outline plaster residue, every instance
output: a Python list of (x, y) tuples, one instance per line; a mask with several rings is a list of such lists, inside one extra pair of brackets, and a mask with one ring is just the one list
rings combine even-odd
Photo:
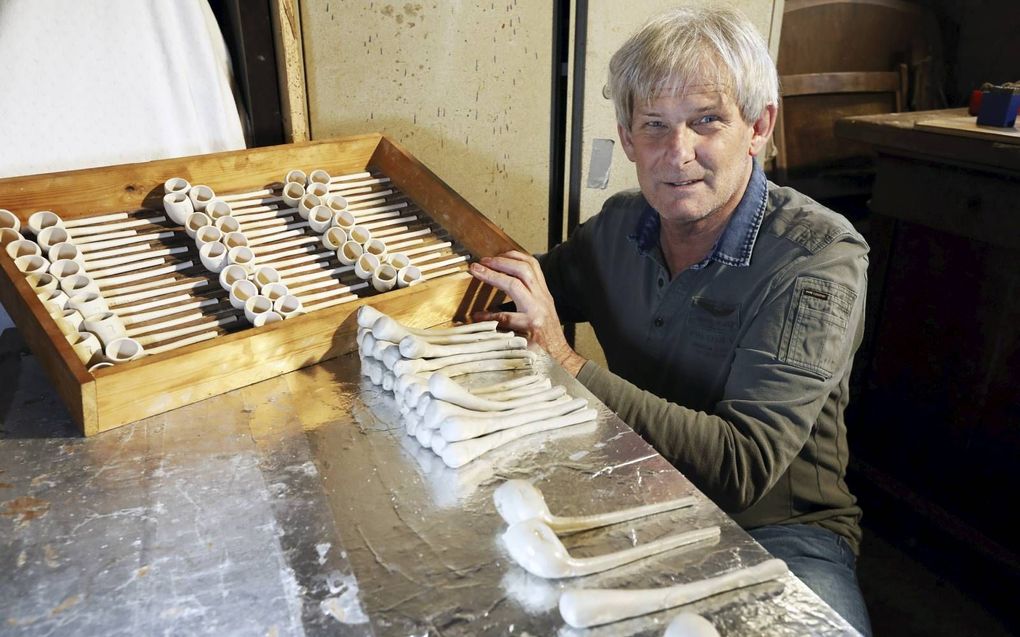
[(358, 598), (359, 591), (356, 579), (353, 575), (339, 576), (334, 573), (329, 582), (331, 593), (341, 593), (325, 599), (320, 603), (320, 607), (325, 615), (331, 616), (338, 621), (345, 624), (358, 624), (367, 623), (368, 619)]

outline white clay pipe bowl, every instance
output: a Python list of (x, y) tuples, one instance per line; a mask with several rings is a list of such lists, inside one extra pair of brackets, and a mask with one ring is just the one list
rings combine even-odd
[(789, 572), (783, 560), (771, 559), (756, 565), (739, 569), (701, 580), (665, 588), (621, 590), (607, 589), (566, 589), (559, 600), (560, 613), (566, 623), (575, 628), (587, 628), (619, 621), (688, 604), (716, 595), (782, 578)]
[(83, 314), (84, 318), (82, 325), (83, 330), (93, 333), (100, 341), (104, 347), (114, 340), (126, 336), (126, 328), (123, 323), (113, 312), (107, 311), (102, 311), (92, 314)]
[(62, 226), (51, 226), (44, 228), (38, 235), (36, 240), (43, 252), (47, 252), (52, 247), (58, 244), (70, 241), (71, 237), (66, 229)]
[(107, 361), (113, 363), (118, 364), (141, 358), (145, 353), (143, 345), (131, 337), (120, 337), (107, 344), (104, 348), (104, 354)]
[(29, 232), (37, 236), (46, 228), (51, 227), (65, 227), (63, 220), (55, 213), (51, 211), (39, 211), (30, 215), (24, 227)]
[(508, 524), (514, 524), (527, 519), (535, 518), (541, 520), (558, 534), (572, 533), (620, 523), (674, 510), (693, 506), (697, 502), (693, 496), (687, 496), (661, 502), (622, 509), (595, 515), (563, 517), (552, 515), (541, 491), (531, 483), (524, 480), (515, 479), (507, 481), (495, 490), (493, 496), (496, 509)]
[(4, 248), (12, 260), (25, 256), (42, 256), (42, 250), (36, 242), (29, 239), (22, 239), (9, 242)]
[(89, 366), (94, 364), (102, 358), (102, 346), (98, 339), (94, 334), (87, 332), (78, 332), (73, 334), (64, 334), (67, 340), (71, 346), (74, 352), (85, 366)]
[(50, 263), (46, 258), (38, 255), (27, 255), (14, 258), (14, 263), (19, 271), (26, 275), (47, 273)]
[(0, 209), (0, 229), (9, 229), (20, 234), (21, 225), (20, 218), (12, 212), (6, 209)]

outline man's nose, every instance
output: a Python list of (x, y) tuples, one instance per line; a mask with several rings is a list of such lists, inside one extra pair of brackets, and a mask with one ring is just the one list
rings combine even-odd
[(695, 149), (695, 136), (693, 131), (684, 126), (676, 126), (671, 131), (667, 140), (669, 157), (671, 161), (679, 165), (685, 164), (693, 160), (696, 156)]

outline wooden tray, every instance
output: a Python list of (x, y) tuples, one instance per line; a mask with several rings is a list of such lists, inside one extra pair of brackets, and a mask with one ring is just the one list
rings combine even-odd
[[(451, 274), (410, 287), (368, 297), (262, 327), (243, 329), (203, 342), (91, 372), (85, 368), (6, 251), (0, 250), (0, 300), (50, 377), (70, 413), (87, 436), (335, 357), (356, 348), (354, 312), (366, 302), (415, 326), (431, 326), (463, 318), (470, 312), (499, 302), (498, 292), (479, 284), (466, 272)], [(17, 214), (23, 222), (36, 210), (54, 210), (66, 220), (145, 208), (162, 211), (163, 181), (175, 175), (224, 193), (258, 190), (281, 180), (289, 168), (322, 168), (334, 175), (364, 171), (382, 172), (408, 199), (475, 259), (521, 247), (401, 147), (380, 134), (339, 139), (0, 180), (0, 206)]]

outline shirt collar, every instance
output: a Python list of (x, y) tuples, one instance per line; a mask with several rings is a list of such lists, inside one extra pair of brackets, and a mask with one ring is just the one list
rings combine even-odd
[[(691, 268), (702, 269), (712, 260), (726, 265), (746, 268), (750, 263), (752, 251), (763, 220), (766, 207), (768, 190), (766, 176), (757, 161), (753, 161), (751, 174), (745, 191), (726, 227), (707, 258)], [(641, 254), (645, 254), (658, 248), (660, 229), (660, 219), (658, 213), (647, 203), (629, 239), (635, 241)]]

